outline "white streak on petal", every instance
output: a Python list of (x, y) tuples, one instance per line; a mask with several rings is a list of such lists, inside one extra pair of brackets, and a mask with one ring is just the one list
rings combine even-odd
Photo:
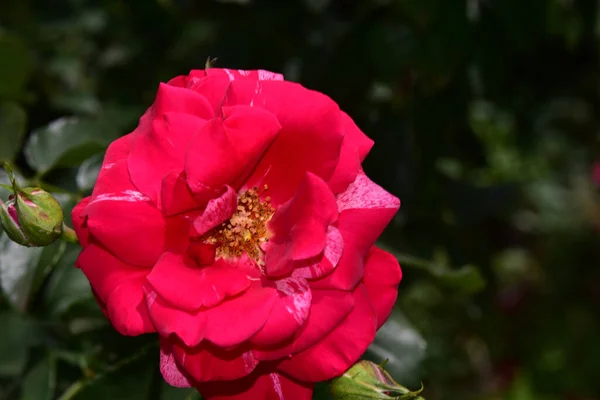
[(339, 262), (341, 258), (344, 246), (343, 237), (339, 230), (333, 226), (329, 226), (327, 232), (326, 241), (324, 251), (324, 256), (335, 268)]
[(183, 375), (175, 361), (172, 353), (166, 353), (161, 346), (160, 355), (160, 371), (166, 382), (175, 387), (184, 388), (192, 386), (187, 378)]
[(248, 76), (250, 75), (250, 71), (244, 70), (238, 70), (238, 73), (243, 76)]
[(225, 72), (228, 76), (230, 81), (231, 81), (235, 80), (235, 76), (234, 75), (229, 69), (224, 69)]
[(258, 70), (258, 79), (261, 80), (268, 80), (283, 81), (284, 79), (283, 75), (269, 71), (263, 70)]
[(99, 202), (106, 201), (111, 201), (134, 202), (143, 202), (150, 201), (149, 197), (140, 192), (132, 190), (127, 190), (122, 192), (116, 193), (106, 193), (100, 194), (93, 198), (89, 205)]
[(277, 290), (281, 292), (292, 299), (291, 305), (286, 306), (286, 311), (293, 317), (295, 321), (301, 324), (305, 321), (309, 313), (310, 307), (312, 300), (312, 294), (306, 281), (307, 280), (290, 277), (275, 282)]
[(273, 383), (273, 387), (279, 398), (279, 400), (284, 400), (283, 392), (279, 378), (279, 376), (275, 373), (274, 373), (269, 374), (269, 375)]
[(373, 182), (363, 173), (359, 173), (354, 182), (349, 185), (345, 192), (341, 193), (337, 198), (338, 210), (340, 213), (345, 210), (352, 209), (365, 209), (388, 208), (399, 208), (400, 204), (399, 199), (389, 193)]

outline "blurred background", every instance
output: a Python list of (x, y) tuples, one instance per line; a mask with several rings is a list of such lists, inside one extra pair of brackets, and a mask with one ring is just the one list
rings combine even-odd
[[(399, 258), (404, 270), (396, 311), (365, 357), (380, 361), (389, 359), (388, 369), (398, 381), (416, 390), (423, 381), (426, 400), (600, 400), (600, 168), (594, 169), (599, 156), (600, 0), (288, 0), (284, 1), (114, 0), (1, 0), (0, 5), (0, 160), (14, 161), (23, 180), (49, 188), (68, 210), (91, 189), (107, 144), (133, 129), (141, 113), (151, 104), (159, 82), (204, 66), (207, 57), (218, 57), (216, 67), (271, 70), (331, 96), (376, 143), (364, 167), (372, 179), (402, 199), (402, 209), (379, 243)], [(199, 399), (192, 391), (169, 388), (159, 376), (154, 338), (124, 338), (115, 333), (101, 315), (80, 272), (73, 267), (78, 247), (59, 243), (43, 249), (25, 249), (0, 236), (0, 399), (45, 400), (93, 399), (154, 400)], [(320, 385), (316, 397), (326, 399), (326, 386)]]

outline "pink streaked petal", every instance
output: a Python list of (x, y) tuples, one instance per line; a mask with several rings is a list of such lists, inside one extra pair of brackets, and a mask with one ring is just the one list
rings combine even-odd
[(343, 238), (338, 228), (331, 225), (327, 228), (327, 233), (325, 245), (322, 256), (315, 259), (311, 259), (295, 263), (295, 267), (293, 273), (293, 277), (300, 277), (308, 279), (317, 279), (331, 272), (338, 264), (341, 258), (343, 252), (344, 244)]
[(367, 253), (389, 222), (397, 212), (397, 208), (388, 208), (370, 209), (351, 209), (343, 211), (339, 216), (338, 227), (344, 241), (344, 250), (337, 267), (329, 274), (318, 280), (311, 281), (311, 288), (346, 290), (352, 291), (364, 276), (364, 264)]
[(291, 270), (293, 261), (306, 259), (314, 257), (322, 253), (326, 243), (328, 226), (337, 220), (337, 208), (335, 198), (324, 181), (313, 173), (307, 173), (295, 196), (279, 208), (269, 223), (269, 228), (273, 232), (273, 236), (265, 247), (266, 253), (265, 261), (267, 274), (271, 276), (279, 276), (287, 273)]
[(267, 111), (246, 106), (236, 106), (232, 107), (223, 107), (223, 118), (216, 118), (207, 123), (192, 142), (187, 150), (185, 169), (191, 190), (196, 194), (200, 194), (208, 189), (218, 189), (225, 185), (231, 185), (239, 189), (246, 177), (250, 174), (265, 151), (277, 135), (281, 127), (275, 116)]
[(313, 391), (313, 383), (301, 383), (284, 375), (259, 367), (254, 373), (245, 378), (239, 380), (204, 383), (199, 384), (197, 388), (205, 400), (252, 400), (256, 399), (265, 400), (311, 400)]
[(179, 254), (169, 253), (164, 253), (147, 277), (148, 282), (159, 296), (172, 306), (181, 310), (192, 312), (204, 307), (208, 308), (216, 306), (227, 298), (238, 294), (244, 291), (249, 287), (251, 282), (246, 275), (234, 268), (222, 265), (218, 266), (209, 266), (199, 269), (192, 260)]
[(377, 327), (377, 317), (364, 286), (360, 285), (354, 290), (355, 307), (348, 317), (329, 334), (315, 345), (281, 362), (278, 366), (278, 370), (296, 379), (311, 382), (325, 381), (341, 375), (360, 358), (374, 339)]
[(107, 313), (112, 324), (120, 334), (130, 336), (136, 336), (141, 334), (155, 332), (154, 327), (149, 318), (142, 287), (145, 280), (144, 276), (122, 282), (110, 293), (106, 305)]
[(354, 209), (375, 209), (380, 208), (397, 210), (400, 206), (400, 200), (386, 191), (382, 188), (373, 182), (363, 173), (359, 173), (353, 183), (349, 185), (347, 189), (341, 194), (337, 198), (338, 209), (340, 213), (345, 210)]
[(205, 338), (214, 344), (221, 347), (229, 347), (237, 345), (247, 340), (255, 334), (264, 326), (275, 303), (278, 297), (277, 290), (270, 288), (251, 288), (242, 295), (225, 301), (217, 306), (201, 312), (206, 318)]
[(267, 346), (281, 342), (294, 334), (305, 322), (308, 317), (312, 300), (312, 295), (308, 283), (303, 279), (293, 278), (291, 277), (275, 281), (275, 286), (278, 292), (279, 296), (273, 307), (266, 323), (262, 329), (250, 339), (250, 343), (260, 346)]
[(211, 68), (206, 70), (206, 74), (209, 76), (225, 76), (231, 81), (242, 79), (257, 80), (268, 80), (283, 81), (284, 77), (280, 74), (269, 71), (263, 70), (243, 70), (225, 69)]
[(186, 346), (193, 347), (199, 344), (204, 338), (204, 332), (206, 324), (206, 319), (203, 311), (191, 313), (174, 308), (164, 301), (153, 289), (150, 285), (146, 284), (143, 288), (145, 295), (149, 316), (158, 333), (164, 337), (168, 337), (172, 334), (176, 335)]
[(213, 345), (205, 341), (195, 348), (188, 348), (178, 344), (173, 344), (174, 355), (176, 360), (195, 381), (202, 382), (229, 380), (234, 380), (242, 378), (250, 374), (256, 367), (259, 363), (247, 349), (240, 347), (230, 350), (226, 350)]
[(230, 186), (226, 186), (226, 191), (217, 198), (210, 200), (202, 214), (194, 221), (194, 227), (198, 236), (202, 236), (210, 230), (229, 219), (233, 214), (237, 206), (237, 195), (234, 189)]
[(397, 292), (398, 286), (402, 278), (402, 272), (396, 258), (391, 254), (373, 246), (368, 254), (365, 265), (365, 275), (363, 281), (370, 299), (377, 314), (378, 328), (382, 326), (388, 318), (392, 311), (397, 297)]
[(302, 328), (297, 331), (289, 345), (274, 348), (270, 347), (258, 348), (253, 350), (255, 357), (260, 360), (275, 360), (295, 354), (309, 348), (329, 334), (338, 325), (344, 320), (354, 307), (354, 299), (351, 293), (347, 292), (320, 290), (311, 290), (312, 298), (310, 312), (307, 319)]
[(163, 377), (168, 384), (175, 387), (182, 388), (191, 387), (190, 379), (186, 376), (184, 371), (176, 362), (173, 352), (172, 345), (169, 340), (161, 337), (160, 340), (160, 371)]

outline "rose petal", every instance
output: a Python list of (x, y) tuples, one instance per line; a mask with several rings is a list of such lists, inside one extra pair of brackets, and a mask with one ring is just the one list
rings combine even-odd
[(187, 178), (184, 172), (172, 171), (163, 178), (161, 190), (161, 204), (164, 216), (169, 216), (202, 207), (202, 205), (199, 201), (195, 199), (187, 183)]
[(356, 209), (393, 209), (397, 210), (400, 206), (400, 200), (373, 182), (363, 173), (359, 173), (353, 183), (349, 185), (345, 192), (339, 195), (337, 199), (339, 213), (345, 210)]
[(205, 331), (205, 338), (220, 347), (229, 347), (237, 345), (247, 340), (255, 334), (264, 326), (277, 299), (278, 295), (276, 290), (271, 288), (251, 288), (242, 295), (225, 301), (217, 306), (203, 312), (207, 321)]
[(343, 128), (339, 108), (330, 98), (320, 93), (309, 90), (296, 83), (284, 81), (262, 81), (236, 80), (231, 83), (231, 88), (227, 97), (228, 104), (245, 104), (266, 109), (275, 115), (282, 127), (281, 131), (258, 164), (253, 174), (248, 180), (246, 187), (268, 185), (271, 198), (274, 205), (281, 205), (293, 196), (306, 173), (310, 172), (325, 180), (330, 179), (338, 162), (343, 138)]
[(119, 260), (92, 241), (82, 252), (77, 260), (77, 264), (89, 281), (95, 293), (114, 327), (123, 335), (136, 335), (154, 331), (144, 306), (143, 301), (142, 283), (149, 270), (132, 267)]
[(194, 227), (198, 236), (202, 236), (209, 231), (227, 220), (232, 216), (237, 206), (237, 195), (234, 189), (230, 186), (226, 186), (226, 190), (220, 197), (210, 200), (202, 214), (194, 221)]
[(320, 342), (302, 352), (296, 354), (280, 363), (277, 369), (292, 377), (303, 381), (316, 382), (328, 380), (341, 375), (360, 358), (374, 339), (377, 327), (377, 317), (364, 286), (360, 285), (354, 290), (355, 307), (345, 320)]
[(150, 272), (148, 269), (135, 267), (126, 264), (99, 246), (96, 242), (92, 241), (81, 253), (77, 260), (77, 265), (87, 277), (92, 287), (103, 302), (107, 303), (109, 295), (122, 283), (137, 278), (144, 277)]
[(312, 398), (313, 384), (309, 383), (301, 383), (289, 378), (284, 375), (273, 372), (266, 372), (262, 371), (250, 375), (246, 378), (233, 381), (213, 382), (200, 384), (197, 386), (204, 399), (209, 400), (246, 400), (250, 399), (273, 400), (309, 400)]
[(182, 388), (191, 387), (192, 385), (190, 382), (183, 369), (177, 365), (173, 352), (172, 345), (170, 341), (164, 338), (160, 338), (160, 371), (163, 377), (168, 384), (175, 387)]
[(270, 80), (283, 81), (284, 77), (280, 74), (264, 70), (240, 70), (226, 69), (210, 68), (205, 71), (208, 76), (226, 76), (230, 81), (242, 79), (255, 80)]
[(157, 295), (150, 285), (146, 284), (143, 288), (145, 293), (146, 301), (149, 317), (159, 334), (164, 337), (168, 337), (173, 334), (180, 338), (186, 346), (193, 347), (199, 344), (204, 338), (204, 332), (206, 324), (206, 319), (205, 314), (201, 311), (191, 313), (170, 307), (161, 297)]
[(185, 168), (190, 188), (196, 194), (200, 195), (207, 191), (220, 189), (224, 185), (230, 185), (239, 188), (278, 133), (281, 127), (274, 115), (266, 111), (245, 106), (223, 107), (223, 118), (216, 118), (206, 123), (191, 143), (187, 152)]
[(219, 348), (207, 342), (203, 342), (195, 348), (189, 348), (176, 344), (173, 345), (174, 355), (177, 361), (193, 379), (199, 382), (240, 379), (251, 373), (259, 363), (247, 349), (241, 348), (236, 348), (232, 350), (227, 350)]
[(342, 235), (338, 229), (331, 224), (327, 229), (327, 233), (323, 255), (315, 259), (311, 259), (295, 262), (294, 267), (293, 276), (298, 278), (313, 279), (317, 279), (331, 272), (338, 264), (343, 253), (344, 243)]
[(354, 305), (354, 299), (351, 293), (347, 292), (320, 290), (311, 290), (312, 299), (310, 312), (306, 321), (302, 328), (296, 333), (288, 345), (281, 346), (257, 348), (253, 350), (255, 357), (260, 360), (276, 360), (303, 351), (321, 340), (339, 325), (347, 316), (351, 311)]
[[(128, 158), (128, 167), (131, 180), (137, 189), (151, 198), (154, 203), (160, 208), (161, 195), (160, 191), (163, 178), (168, 174), (174, 171), (179, 172), (183, 170), (186, 151), (191, 140), (206, 122), (205, 118), (184, 113), (169, 112), (162, 114), (157, 114), (150, 124), (138, 134), (132, 150)], [(206, 103), (202, 112), (212, 114), (212, 108)], [(175, 90), (183, 90), (190, 93), (195, 93), (185, 89), (172, 88)]]
[(402, 272), (396, 258), (391, 254), (373, 246), (369, 252), (365, 264), (365, 269), (364, 282), (367, 292), (377, 314), (378, 328), (382, 326), (388, 318), (392, 311), (397, 297), (397, 289), (402, 277)]
[(335, 193), (340, 193), (346, 189), (355, 179), (360, 169), (360, 166), (373, 145), (373, 141), (369, 138), (359, 129), (351, 118), (346, 113), (341, 112), (345, 135), (340, 154), (340, 159), (332, 176), (328, 182), (331, 189)]
[(319, 255), (325, 247), (328, 226), (337, 220), (337, 206), (333, 195), (325, 182), (314, 174), (307, 173), (295, 196), (286, 203), (280, 206), (269, 223), (269, 227), (272, 232), (273, 236), (265, 247), (266, 255), (265, 254), (266, 271), (269, 276), (283, 275), (291, 271), (293, 260), (307, 259)]
[(251, 343), (260, 346), (269, 346), (283, 341), (295, 333), (305, 322), (308, 317), (312, 300), (312, 294), (307, 282), (303, 279), (289, 277), (275, 282), (275, 286), (279, 296), (272, 309), (265, 325), (250, 340)]
[(73, 209), (71, 214), (73, 225), (75, 231), (80, 244), (84, 248), (88, 245), (89, 241), (89, 232), (86, 219), (83, 215), (83, 212), (89, 203), (92, 197), (86, 197), (77, 204)]
[(172, 253), (164, 253), (147, 277), (147, 280), (158, 295), (171, 305), (179, 309), (190, 312), (197, 310), (203, 307), (208, 308), (213, 307), (227, 298), (238, 294), (246, 290), (250, 285), (250, 281), (247, 276), (235, 269), (225, 265), (213, 266), (199, 268), (189, 259), (185, 258), (181, 255)]
[(146, 278), (142, 276), (137, 278), (128, 280), (120, 284), (109, 294), (106, 306), (107, 311), (110, 321), (117, 331), (123, 335), (132, 336), (136, 336), (141, 334), (155, 332), (155, 328), (150, 320), (145, 302), (142, 288)]

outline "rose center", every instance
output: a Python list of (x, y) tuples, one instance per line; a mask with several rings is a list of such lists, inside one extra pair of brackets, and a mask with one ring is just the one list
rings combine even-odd
[(270, 198), (266, 197), (262, 201), (260, 197), (267, 188), (266, 184), (261, 192), (256, 187), (245, 192), (238, 199), (238, 204), (235, 212), (230, 219), (214, 229), (210, 235), (206, 239), (206, 243), (217, 244), (216, 257), (229, 257), (227, 258), (239, 257), (245, 253), (262, 267), (264, 263), (262, 255), (263, 251), (260, 246), (264, 242), (268, 241), (269, 233), (266, 226), (267, 223), (274, 213), (274, 209), (270, 202)]

